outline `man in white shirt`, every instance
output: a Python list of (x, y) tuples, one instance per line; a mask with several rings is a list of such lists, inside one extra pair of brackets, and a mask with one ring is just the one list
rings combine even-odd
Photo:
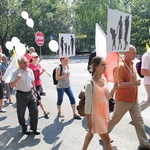
[[(32, 130), (33, 133), (37, 135), (41, 133), (37, 130), (38, 118), (38, 111), (36, 98), (34, 94), (35, 89), (34, 82), (34, 76), (33, 71), (29, 68), (28, 67), (28, 62), (26, 58), (24, 56), (19, 59), (18, 60), (19, 68), (14, 71), (12, 75), (10, 85), (11, 87), (15, 87), (17, 89), (16, 96), (17, 112), (19, 124), (22, 126), (22, 132), (27, 135), (31, 133), (31, 131)], [(27, 106), (29, 110), (30, 122), (30, 130), (28, 130), (27, 125), (25, 119), (25, 113)]]

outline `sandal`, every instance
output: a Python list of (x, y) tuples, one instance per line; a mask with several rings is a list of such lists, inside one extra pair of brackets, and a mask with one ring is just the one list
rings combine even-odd
[(81, 117), (79, 115), (75, 114), (73, 118), (76, 119), (81, 120)]
[(10, 98), (9, 103), (9, 104), (13, 104), (12, 100)]
[(58, 113), (58, 117), (63, 118), (65, 116), (61, 113)]

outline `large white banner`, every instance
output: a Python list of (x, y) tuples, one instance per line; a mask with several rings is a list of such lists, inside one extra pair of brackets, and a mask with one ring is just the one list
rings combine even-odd
[(115, 52), (128, 51), (129, 49), (130, 42), (131, 26), (132, 16), (129, 14), (121, 12), (117, 10), (108, 9), (107, 32), (107, 52)]
[(67, 57), (71, 56), (75, 56), (75, 34), (68, 34), (60, 33), (59, 36), (59, 57), (60, 57), (69, 56)]

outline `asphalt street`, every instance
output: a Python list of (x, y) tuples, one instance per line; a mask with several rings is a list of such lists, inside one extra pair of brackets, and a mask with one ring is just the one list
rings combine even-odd
[[(62, 106), (62, 111), (65, 117), (63, 118), (57, 118), (56, 95), (56, 89), (51, 77), (45, 72), (41, 77), (42, 81), (42, 85), (47, 96), (42, 96), (42, 101), (47, 111), (51, 111), (48, 119), (44, 118), (43, 113), (39, 106), (39, 111), (38, 128), (42, 133), (39, 135), (33, 135), (35, 134), (28, 135), (24, 135), (21, 131), (21, 127), (18, 123), (16, 111), (16, 104), (15, 95), (11, 95), (14, 103), (12, 106), (4, 97), (4, 107), (7, 112), (5, 113), (0, 113), (0, 150), (81, 150), (84, 140), (86, 133), (86, 127), (85, 118), (82, 118), (82, 120), (74, 120), (73, 117), (72, 112), (69, 101), (65, 94), (64, 99)], [(131, 121), (129, 113), (128, 112), (116, 126), (110, 134), (111, 138), (115, 141), (112, 144), (114, 150), (138, 150), (139, 143), (136, 134), (135, 129)], [(87, 70), (87, 57), (74, 57), (70, 59), (69, 64), (70, 72), (71, 84), (77, 104), (79, 103), (78, 95), (80, 91), (86, 83), (90, 77), (90, 75)], [(59, 64), (59, 59), (55, 58), (56, 59), (43, 59), (41, 63), (42, 67), (50, 74), (52, 74), (52, 70)], [(99, 136), (95, 134), (89, 146), (88, 150), (102, 150), (103, 148)], [(146, 132), (149, 139), (150, 130), (149, 125), (150, 127), (150, 108), (147, 108), (142, 114), (144, 120)], [(139, 89), (139, 102), (146, 98), (146, 92), (142, 83)], [(28, 115), (28, 108), (26, 111), (26, 116), (27, 122), (29, 122)], [(113, 83), (109, 83), (109, 88), (111, 89)], [(110, 116), (113, 114), (111, 112)]]

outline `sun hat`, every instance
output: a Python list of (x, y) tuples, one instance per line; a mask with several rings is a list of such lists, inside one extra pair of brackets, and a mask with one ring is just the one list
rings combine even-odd
[(34, 51), (31, 55), (31, 57), (38, 57), (38, 54), (35, 52)]

